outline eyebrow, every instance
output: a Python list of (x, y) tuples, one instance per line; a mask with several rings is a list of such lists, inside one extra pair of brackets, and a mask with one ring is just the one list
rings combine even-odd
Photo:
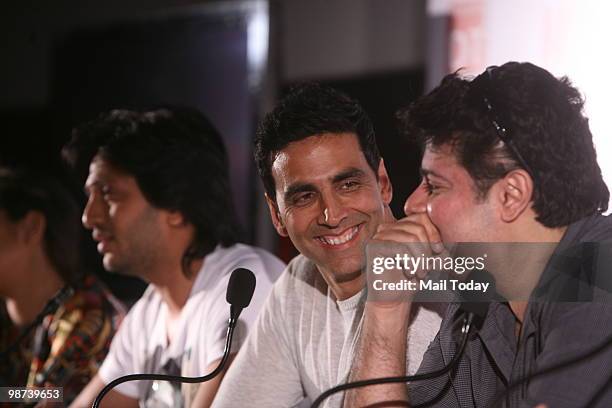
[(350, 168), (336, 175), (332, 178), (332, 182), (335, 183), (345, 180), (349, 178), (360, 178), (365, 176), (365, 174), (363, 170), (355, 168)]
[(307, 183), (296, 183), (291, 185), (286, 189), (286, 190), (283, 195), (285, 201), (289, 200), (293, 195), (303, 192), (306, 192), (315, 191), (315, 189), (314, 185)]
[(84, 185), (83, 186), (83, 190), (87, 197), (88, 196), (89, 196), (91, 190), (95, 188), (100, 186), (101, 182), (98, 178), (90, 182), (88, 177), (85, 181)]
[(447, 178), (436, 172), (428, 169), (421, 168), (420, 171), (422, 178), (425, 178), (431, 176), (446, 182), (450, 182)]

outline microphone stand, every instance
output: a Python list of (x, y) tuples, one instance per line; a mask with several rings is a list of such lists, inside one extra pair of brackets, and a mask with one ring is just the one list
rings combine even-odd
[(103, 397), (111, 390), (118, 385), (127, 381), (144, 380), (156, 380), (187, 383), (200, 383), (208, 381), (218, 375), (224, 368), (229, 358), (233, 333), (241, 311), (249, 305), (256, 286), (256, 279), (253, 272), (245, 268), (237, 268), (232, 273), (230, 277), (226, 294), (226, 299), (230, 306), (230, 317), (228, 321), (228, 326), (223, 356), (216, 368), (210, 373), (204, 376), (198, 377), (188, 377), (157, 374), (132, 374), (120, 377), (112, 381), (103, 388), (97, 396), (92, 404), (92, 408), (98, 408)]
[(98, 408), (104, 396), (116, 386), (125, 382), (139, 380), (157, 380), (174, 382), (193, 383), (202, 383), (210, 380), (219, 374), (224, 368), (228, 360), (231, 349), (231, 345), (233, 334), (237, 321), (237, 317), (235, 317), (233, 312), (228, 322), (228, 326), (224, 351), (221, 361), (213, 371), (206, 375), (198, 377), (187, 377), (158, 374), (133, 374), (120, 377), (107, 384), (100, 392), (97, 396), (92, 405), (92, 408)]

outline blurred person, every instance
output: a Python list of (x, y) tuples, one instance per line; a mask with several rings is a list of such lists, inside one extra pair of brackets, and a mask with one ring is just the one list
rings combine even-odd
[[(213, 407), (290, 407), (313, 399), (326, 389), (346, 380), (351, 364), (355, 339), (360, 328), (365, 297), (364, 283), (365, 245), (385, 217), (393, 217), (389, 206), (392, 196), (392, 187), (377, 146), (372, 123), (358, 102), (335, 90), (310, 83), (293, 90), (265, 118), (259, 128), (255, 141), (255, 156), (273, 223), (279, 235), (290, 238), (301, 254), (292, 260), (272, 291), (254, 329), (229, 371), (214, 402)], [(439, 328), (440, 318), (437, 312), (416, 307), (407, 337), (412, 351), (404, 362), (405, 368), (412, 372), (418, 367), (423, 353)], [(341, 402), (330, 402), (331, 407)]]
[[(98, 118), (75, 129), (72, 140), (65, 148), (65, 156), (77, 171), (89, 167), (85, 185), (88, 201), (82, 217), (83, 223), (91, 231), (106, 270), (139, 277), (149, 283), (148, 288), (127, 315), (99, 372), (75, 402), (73, 406), (88, 406), (105, 384), (123, 375), (139, 373), (157, 373), (190, 376), (201, 376), (210, 372), (217, 366), (223, 354), (229, 310), (225, 297), (230, 273), (238, 267), (251, 269), (257, 277), (257, 286), (251, 304), (241, 315), (234, 337), (233, 353), (236, 353), (272, 284), (284, 267), (283, 263), (266, 251), (238, 243), (238, 228), (234, 212), (228, 171), (228, 159), (221, 136), (201, 113), (187, 108), (165, 108), (141, 112), (117, 110), (102, 114)], [(103, 400), (101, 406), (114, 407), (170, 407), (189, 406), (196, 394), (203, 405), (209, 405), (222, 378), (220, 374), (210, 382), (199, 384), (181, 384), (158, 381), (127, 382), (113, 389)]]
[(79, 249), (81, 233), (79, 218), (80, 210), (66, 174), (45, 169), (41, 170), (28, 165), (16, 166), (0, 166), (0, 387), (63, 387), (63, 403), (70, 403), (95, 374), (107, 353), (124, 308), (119, 304), (93, 275), (85, 273), (80, 264)]
[[(528, 298), (490, 303), (481, 329), (468, 342), (465, 352), (452, 374), (409, 384), (376, 385), (347, 392), (346, 406), (414, 406), (427, 403), (436, 407), (485, 406), (532, 407), (541, 402), (551, 407), (612, 407), (612, 388), (610, 384), (612, 351), (608, 346), (590, 358), (581, 358), (612, 339), (610, 287), (596, 287), (598, 278), (609, 279), (612, 219), (602, 214), (608, 207), (609, 191), (602, 178), (580, 94), (567, 78), (558, 79), (534, 64), (510, 62), (498, 67), (491, 67), (471, 81), (453, 73), (444, 78), (438, 87), (398, 115), (408, 136), (419, 140), (423, 146), (422, 183), (405, 202), (406, 218), (380, 226), (374, 238), (387, 241), (437, 243), (477, 242), (550, 243), (551, 250), (543, 259), (515, 256), (509, 276), (516, 286), (530, 281)], [(410, 352), (410, 346), (401, 342), (411, 307), (410, 301), (381, 304), (368, 302), (351, 380), (404, 375), (403, 355)], [(465, 315), (459, 304), (450, 304), (437, 337), (425, 355), (418, 373), (427, 373), (444, 367), (459, 348), (456, 329)], [(571, 359), (577, 362), (553, 373), (531, 378), (534, 373)], [(532, 277), (533, 260), (541, 262)], [(507, 385), (526, 380), (510, 390)]]

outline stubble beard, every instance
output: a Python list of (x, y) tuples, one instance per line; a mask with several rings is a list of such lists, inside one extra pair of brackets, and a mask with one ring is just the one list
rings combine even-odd
[(164, 248), (159, 237), (161, 236), (157, 222), (155, 209), (146, 209), (132, 224), (126, 231), (131, 231), (124, 240), (125, 244), (122, 256), (115, 256), (118, 258), (109, 266), (108, 270), (117, 273), (128, 276), (137, 277), (146, 280), (153, 270), (159, 264), (158, 259), (164, 253)]

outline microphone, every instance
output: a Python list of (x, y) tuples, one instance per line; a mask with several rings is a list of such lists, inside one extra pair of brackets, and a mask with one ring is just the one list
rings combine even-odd
[(226, 300), (230, 305), (230, 323), (235, 325), (242, 310), (249, 305), (256, 286), (256, 279), (253, 273), (249, 270), (245, 268), (239, 268), (234, 270), (229, 280), (226, 295)]
[(325, 391), (312, 403), (311, 408), (318, 408), (324, 400), (335, 393), (351, 389), (380, 384), (411, 382), (421, 381), (438, 377), (444, 375), (455, 367), (459, 362), (465, 350), (469, 336), (474, 326), (477, 330), (481, 329), (487, 314), (490, 301), (493, 299), (495, 292), (495, 280), (491, 274), (485, 270), (476, 270), (471, 272), (469, 276), (475, 281), (482, 283), (489, 282), (487, 293), (470, 291), (460, 291), (459, 295), (461, 303), (459, 309), (464, 315), (463, 323), (461, 331), (462, 336), (458, 350), (447, 365), (433, 372), (418, 374), (410, 376), (404, 376), (386, 377), (362, 380), (338, 385)]
[(210, 380), (219, 374), (223, 369), (229, 357), (234, 330), (241, 311), (249, 305), (255, 289), (256, 283), (256, 278), (252, 271), (245, 268), (238, 268), (233, 271), (229, 280), (226, 295), (226, 300), (230, 305), (230, 315), (223, 356), (217, 367), (209, 374), (199, 377), (189, 377), (155, 374), (132, 374), (120, 377), (112, 381), (103, 388), (97, 396), (92, 404), (92, 408), (98, 408), (104, 396), (111, 390), (119, 384), (130, 381), (143, 380), (155, 380), (190, 383), (202, 383)]
[(475, 270), (470, 273), (469, 277), (474, 281), (480, 283), (487, 283), (487, 292), (463, 290), (464, 291), (459, 291), (460, 303), (460, 310), (464, 312), (471, 323), (477, 330), (481, 329), (487, 314), (490, 302), (494, 298), (496, 293), (495, 286), (495, 279), (489, 272), (483, 269), (484, 270)]
[(15, 350), (19, 345), (30, 333), (33, 329), (40, 325), (43, 320), (47, 315), (55, 313), (59, 306), (74, 294), (74, 289), (67, 285), (59, 290), (45, 305), (41, 312), (38, 313), (36, 317), (20, 334), (14, 342), (10, 344), (7, 348), (0, 353), (0, 360), (4, 359), (9, 354)]

